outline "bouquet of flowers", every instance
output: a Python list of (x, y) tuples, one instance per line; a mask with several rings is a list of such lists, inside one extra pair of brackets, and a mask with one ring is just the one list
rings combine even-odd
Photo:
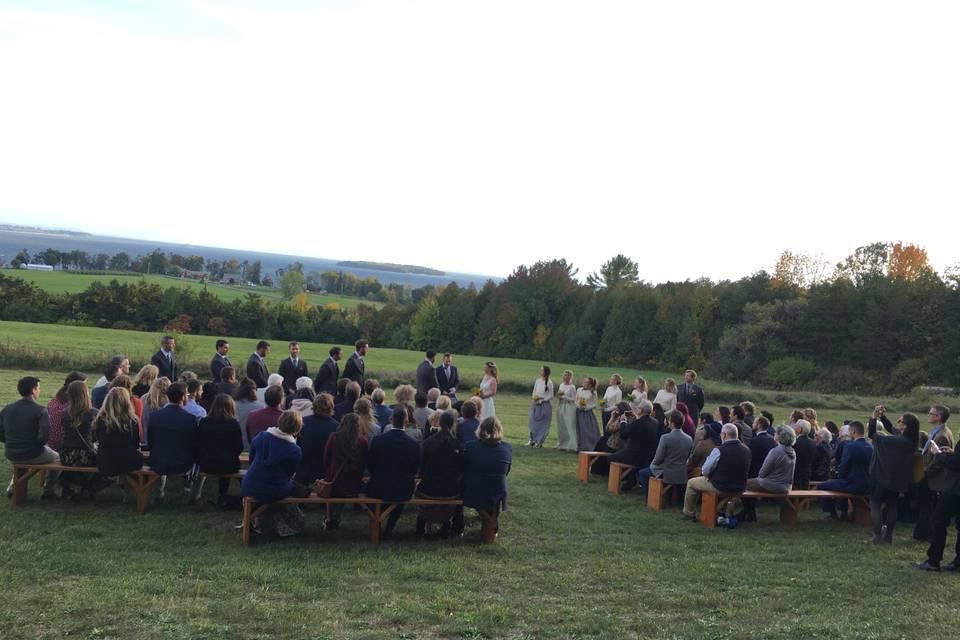
[(606, 405), (606, 400), (601, 398), (598, 402), (598, 404), (602, 407)]
[(587, 404), (587, 401), (584, 399), (580, 399), (578, 402), (578, 404), (581, 409), (585, 409)]
[(471, 395), (479, 397), (481, 394), (481, 389), (478, 387), (471, 389)]
[(537, 394), (532, 394), (532, 400), (535, 402), (541, 399)]

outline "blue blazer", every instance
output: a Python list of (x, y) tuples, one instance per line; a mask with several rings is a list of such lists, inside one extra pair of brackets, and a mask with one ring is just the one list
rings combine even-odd
[(149, 467), (157, 473), (163, 475), (186, 473), (195, 463), (198, 432), (198, 422), (196, 417), (177, 404), (169, 403), (162, 408), (152, 412), (150, 416), (150, 427), (147, 434), (150, 452)]
[(463, 496), (464, 506), (482, 510), (495, 510), (501, 507), (506, 511), (508, 490), (507, 479), (512, 463), (512, 446), (504, 441), (494, 447), (475, 440), (467, 445), (465, 451), (464, 490)]
[(250, 444), (250, 463), (241, 485), (241, 495), (262, 503), (272, 503), (283, 499), (291, 495), (293, 484), (292, 478), (300, 463), (302, 453), (300, 446), (272, 435), (265, 431), (257, 435)]
[(471, 442), (476, 441), (476, 437), (475, 433), (480, 423), (475, 417), (470, 419), (461, 419), (457, 426), (457, 437), (464, 446)]
[(392, 429), (372, 440), (367, 460), (367, 466), (370, 476), (366, 491), (367, 496), (393, 502), (408, 500), (412, 497), (415, 487), (415, 478), (420, 466), (421, 453), (419, 443), (402, 430)]
[(329, 436), (336, 431), (339, 423), (331, 418), (321, 418), (314, 414), (303, 419), (303, 427), (297, 439), (302, 451), (302, 456), (296, 477), (297, 481), (303, 484), (310, 485), (316, 480), (325, 477), (325, 468), (323, 460), (324, 452)]
[(104, 401), (109, 390), (109, 384), (105, 384), (92, 390), (91, 395), (91, 403), (94, 408), (99, 409), (101, 408)]
[(848, 491), (852, 493), (867, 493), (869, 482), (869, 469), (874, 447), (864, 438), (843, 443), (842, 456), (840, 463), (837, 469), (837, 478), (846, 480), (849, 487)]

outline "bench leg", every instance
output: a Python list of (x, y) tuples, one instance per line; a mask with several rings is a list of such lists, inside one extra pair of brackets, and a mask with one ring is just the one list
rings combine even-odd
[(31, 477), (36, 474), (38, 470), (34, 469), (22, 469), (14, 467), (13, 492), (11, 498), (11, 506), (15, 507), (25, 502), (27, 497), (28, 484)]
[(621, 480), (621, 474), (623, 469), (620, 465), (610, 464), (609, 468), (608, 483), (608, 492), (616, 495), (620, 494)]
[(368, 508), (367, 510), (369, 518), (369, 532), (370, 542), (375, 545), (380, 544), (380, 524), (382, 520), (382, 506), (379, 504), (375, 504), (372, 509)]
[(857, 497), (850, 500), (852, 511), (851, 517), (852, 521), (863, 526), (868, 527), (872, 526), (869, 504), (869, 501), (867, 497)]
[(797, 525), (799, 521), (798, 511), (802, 508), (804, 500), (793, 500), (789, 498), (784, 498), (780, 500), (780, 523), (784, 525)]
[(495, 542), (497, 537), (498, 517), (495, 512), (479, 511), (482, 522), (481, 535), (482, 542), (487, 544)]
[(44, 486), (46, 478), (46, 470), (39, 470), (37, 474), (37, 484), (38, 488), (42, 490)]
[(578, 455), (578, 462), (577, 479), (585, 483), (589, 481), (589, 477), (590, 457), (583, 452), (579, 452)]
[(241, 529), (242, 533), (242, 543), (244, 546), (248, 546), (250, 542), (250, 534), (252, 510), (252, 499), (246, 496), (243, 500), (243, 510), (242, 525)]
[(701, 493), (701, 500), (700, 523), (709, 528), (716, 528), (717, 514), (718, 494), (714, 492), (710, 491)]
[(663, 507), (663, 498), (668, 487), (661, 479), (651, 475), (648, 483), (647, 502), (647, 507), (655, 511), (661, 511)]

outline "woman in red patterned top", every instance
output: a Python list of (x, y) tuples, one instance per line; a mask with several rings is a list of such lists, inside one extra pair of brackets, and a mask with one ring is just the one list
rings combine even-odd
[(47, 410), (50, 430), (47, 445), (55, 451), (59, 451), (62, 442), (63, 434), (62, 415), (64, 410), (68, 405), (67, 388), (73, 381), (86, 381), (86, 375), (75, 371), (68, 374), (63, 385), (57, 392), (53, 398), (47, 403)]

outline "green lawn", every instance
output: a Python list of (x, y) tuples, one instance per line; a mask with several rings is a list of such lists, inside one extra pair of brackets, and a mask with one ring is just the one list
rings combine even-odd
[[(99, 275), (64, 272), (48, 272), (7, 269), (0, 269), (0, 273), (9, 277), (17, 277), (36, 283), (39, 287), (55, 293), (78, 293), (87, 289), (92, 282), (108, 283), (112, 280), (131, 283), (141, 281), (166, 288), (175, 286), (192, 289), (196, 291), (203, 289), (205, 285), (197, 281), (158, 275)], [(254, 293), (268, 299), (278, 301), (282, 299), (280, 290), (261, 286), (254, 287), (207, 284), (206, 289), (218, 297), (226, 301), (244, 297), (249, 293)], [(352, 308), (361, 303), (380, 308), (382, 303), (370, 302), (356, 298), (335, 295), (308, 293), (309, 303), (322, 306), (333, 302), (344, 308)]]
[[(308, 533), (292, 540), (261, 539), (244, 549), (234, 528), (240, 515), (205, 505), (187, 506), (175, 491), (140, 517), (115, 488), (104, 492), (92, 503), (41, 502), (34, 483), (28, 503), (15, 510), (0, 505), (0, 559), (5, 594), (0, 609), (0, 636), (7, 638), (459, 638), (914, 638), (937, 634), (956, 616), (960, 576), (923, 574), (909, 569), (909, 562), (922, 558), (924, 547), (909, 541), (907, 527), (899, 530), (892, 548), (867, 545), (868, 531), (853, 525), (823, 522), (816, 510), (807, 511), (796, 529), (780, 528), (774, 508), (761, 509), (760, 523), (731, 530), (708, 530), (680, 519), (678, 509), (649, 513), (637, 493), (611, 497), (600, 480), (583, 485), (575, 480), (575, 455), (553, 451), (553, 433), (544, 450), (526, 449), (526, 395), (498, 396), (497, 407), (514, 450), (509, 511), (503, 516), (497, 545), (479, 545), (479, 523), (471, 514), (465, 539), (453, 542), (414, 540), (412, 514), (402, 517), (397, 538), (374, 549), (366, 540), (366, 516), (347, 513), (342, 529), (328, 534), (320, 530), (321, 514), (308, 511)], [(0, 370), (0, 400), (9, 402), (18, 371)], [(63, 373), (42, 373), (45, 399), (52, 394)], [(6, 461), (0, 463), (0, 475), (11, 473)]]

